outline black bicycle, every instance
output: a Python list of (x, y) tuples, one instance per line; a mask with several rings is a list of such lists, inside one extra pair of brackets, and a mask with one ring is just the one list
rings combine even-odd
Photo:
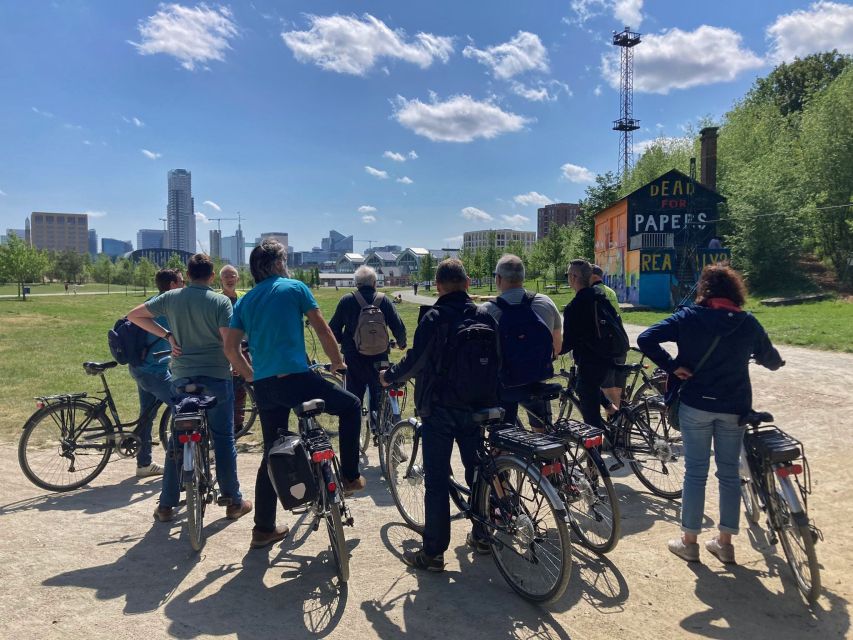
[(822, 533), (810, 519), (807, 512), (807, 498), (811, 491), (811, 480), (809, 468), (802, 444), (774, 425), (765, 424), (773, 421), (773, 416), (765, 412), (751, 412), (741, 418), (740, 424), (746, 426), (741, 457), (741, 493), (748, 523), (758, 525), (761, 511), (765, 513), (770, 543), (774, 545), (781, 541), (783, 550), (799, 590), (812, 605), (818, 599), (821, 584), (820, 572), (815, 550), (816, 541), (823, 539)]
[[(366, 390), (365, 404), (362, 409), (364, 419), (361, 434), (360, 446), (362, 453), (366, 453), (371, 441), (377, 447), (381, 473), (387, 477), (387, 448), (391, 431), (396, 424), (401, 421), (408, 397), (406, 383), (390, 385), (382, 388), (377, 410), (370, 412), (370, 389)], [(376, 362), (374, 366), (378, 372), (391, 366), (389, 361)]]
[[(500, 407), (475, 412), (472, 419), (481, 426), (483, 437), (477, 452), (473, 483), (470, 488), (450, 477), (450, 498), (467, 518), (482, 525), (498, 570), (513, 589), (525, 599), (538, 602), (550, 602), (559, 598), (566, 589), (571, 574), (571, 540), (567, 525), (569, 518), (564, 505), (552, 484), (542, 475), (541, 468), (558, 463), (566, 449), (561, 441), (547, 434), (534, 434), (503, 423), (504, 410)], [(388, 479), (394, 501), (405, 522), (416, 531), (423, 532), (424, 477), (423, 456), (420, 445), (422, 424), (414, 418), (399, 422), (392, 430), (388, 445)]]
[(633, 375), (630, 375), (623, 390), (623, 402), (634, 404), (641, 402), (645, 397), (662, 396), (666, 393), (667, 372), (661, 368), (655, 367), (652, 373), (648, 373), (649, 366), (646, 362), (647, 357), (638, 347), (629, 347), (632, 352), (640, 354), (639, 367), (632, 370)]
[(156, 402), (132, 422), (122, 423), (104, 372), (117, 366), (116, 362), (83, 362), (84, 373), (91, 376), (100, 376), (102, 384), (101, 398), (90, 398), (87, 392), (81, 392), (35, 397), (37, 410), (25, 423), (18, 448), (18, 460), (24, 475), (37, 486), (46, 490), (60, 492), (74, 490), (91, 482), (104, 470), (114, 452), (122, 458), (133, 458), (138, 454), (141, 443), (138, 428), (144, 417), (153, 420), (162, 403)]

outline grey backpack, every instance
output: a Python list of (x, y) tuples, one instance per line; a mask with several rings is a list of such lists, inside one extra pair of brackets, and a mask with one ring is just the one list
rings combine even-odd
[(367, 356), (374, 356), (388, 352), (389, 342), (386, 321), (383, 313), (379, 307), (384, 296), (380, 291), (376, 293), (372, 304), (367, 303), (365, 299), (357, 290), (353, 294), (361, 308), (354, 334), (354, 340), (358, 353)]

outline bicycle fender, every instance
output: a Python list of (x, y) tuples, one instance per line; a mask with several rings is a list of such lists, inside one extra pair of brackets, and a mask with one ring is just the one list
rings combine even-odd
[(498, 458), (510, 459), (515, 461), (519, 466), (523, 467), (536, 483), (538, 488), (546, 495), (553, 506), (554, 506), (555, 516), (562, 519), (567, 525), (570, 524), (570, 518), (564, 502), (560, 498), (550, 481), (542, 477), (536, 463), (532, 461), (524, 459), (514, 454), (503, 454)]

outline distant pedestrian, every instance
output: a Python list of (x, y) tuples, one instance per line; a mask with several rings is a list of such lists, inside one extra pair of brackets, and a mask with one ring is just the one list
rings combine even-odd
[(414, 295), (417, 295), (418, 291), (418, 283), (414, 281), (413, 286)]
[(68, 295), (69, 291), (69, 283), (65, 281), (64, 286), (65, 290), (65, 294)]

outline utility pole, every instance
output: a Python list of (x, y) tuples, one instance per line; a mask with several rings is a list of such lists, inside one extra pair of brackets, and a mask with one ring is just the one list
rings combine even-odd
[(612, 129), (620, 132), (620, 138), (618, 168), (618, 174), (621, 182), (625, 180), (632, 161), (633, 151), (633, 131), (640, 129), (639, 120), (633, 118), (633, 47), (641, 42), (640, 33), (632, 32), (627, 25), (623, 32), (613, 32), (612, 44), (620, 47), (620, 118), (613, 123)]
[(158, 219), (164, 223), (164, 240), (163, 244), (164, 244), (163, 248), (169, 248), (169, 240), (167, 222), (168, 222), (167, 218), (160, 218)]

